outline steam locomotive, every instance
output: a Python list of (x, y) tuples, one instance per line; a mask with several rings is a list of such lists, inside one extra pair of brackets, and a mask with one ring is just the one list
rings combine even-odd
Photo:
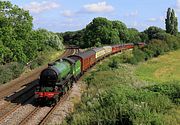
[[(73, 85), (80, 77), (83, 73), (97, 62), (106, 57), (112, 54), (120, 52), (123, 50), (132, 49), (135, 45), (131, 43), (128, 44), (107, 46), (96, 48), (91, 49), (84, 52), (83, 52), (60, 59), (51, 64), (48, 64), (48, 68), (45, 69), (41, 72), (39, 82), (36, 89), (35, 94), (36, 101), (41, 102), (50, 102), (53, 104), (57, 103), (63, 95), (67, 93), (68, 91)], [(146, 44), (142, 43), (138, 43), (138, 46), (142, 47)]]

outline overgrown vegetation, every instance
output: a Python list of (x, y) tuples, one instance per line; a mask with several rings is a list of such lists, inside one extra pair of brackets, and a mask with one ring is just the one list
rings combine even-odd
[(49, 62), (51, 62), (58, 58), (62, 53), (64, 51), (60, 51), (60, 52), (53, 49), (50, 49), (45, 52), (39, 53), (37, 58), (31, 61), (28, 65), (24, 66), (24, 64), (16, 62), (7, 63), (4, 65), (0, 65), (0, 84), (3, 84), (10, 81), (10, 80), (14, 79), (18, 77), (24, 72), (26, 72), (33, 69), (46, 64)]
[(157, 92), (168, 96), (174, 103), (179, 104), (180, 104), (180, 82), (173, 82), (169, 83), (157, 85), (151, 86), (146, 88), (154, 92)]
[(36, 58), (37, 57), (39, 52), (41, 52), (45, 51), (50, 48), (53, 48), (57, 50), (62, 50), (63, 48), (62, 39), (55, 34), (46, 30), (41, 29), (35, 30), (32, 29), (33, 26), (32, 21), (33, 20), (32, 16), (30, 16), (29, 12), (22, 9), (15, 5), (13, 5), (8, 1), (0, 1), (0, 64), (4, 65), (4, 64), (12, 62), (17, 62), (25, 64), (26, 63)]
[(110, 62), (108, 66), (112, 68), (113, 69), (119, 68), (118, 67), (118, 61), (114, 58), (113, 57), (112, 62)]
[(40, 53), (39, 53), (37, 58), (30, 62), (28, 65), (30, 69), (34, 69), (34, 68), (50, 63), (48, 62), (53, 62), (55, 60), (59, 57), (60, 57), (60, 55), (64, 52), (62, 51), (57, 51), (51, 48), (50, 50), (50, 48), (45, 51)]
[(145, 47), (141, 48), (134, 47), (133, 54), (132, 58), (127, 61), (128, 62), (132, 64), (137, 64), (139, 62), (145, 61), (153, 57), (159, 57), (157, 56), (162, 55), (170, 51), (172, 51), (176, 50), (180, 48), (180, 36), (177, 36), (171, 35), (167, 33), (163, 30), (159, 28), (155, 27), (149, 27), (148, 29), (143, 32), (146, 34), (147, 34), (149, 41), (145, 42), (148, 44)]
[[(169, 125), (179, 125), (178, 117), (179, 115), (177, 111), (178, 107), (180, 95), (179, 94), (180, 83), (168, 83), (163, 85), (159, 84), (147, 86), (146, 82), (143, 82), (135, 78), (133, 74), (134, 66), (127, 64), (120, 64), (124, 61), (124, 54), (123, 55), (114, 56), (109, 59), (106, 59), (102, 64), (98, 64), (90, 73), (86, 74), (84, 80), (87, 85), (87, 89), (82, 96), (82, 100), (80, 104), (77, 105), (74, 112), (64, 121), (64, 125), (68, 124), (75, 125), (87, 125), (98, 124), (102, 125), (107, 124), (115, 125), (120, 124), (130, 124), (149, 124), (160, 125), (164, 124)], [(112, 69), (113, 62), (117, 62), (117, 67)], [(125, 53), (125, 54), (126, 56), (131, 52)]]
[[(1, 66), (0, 75), (1, 78), (0, 83), (4, 83), (19, 76), (23, 71), (24, 67), (27, 63), (33, 62), (33, 63), (37, 62), (37, 64), (33, 64), (32, 68), (45, 63), (42, 61), (49, 60), (47, 59), (42, 59), (45, 54), (50, 55), (46, 52), (53, 50), (51, 51), (62, 51), (63, 49), (63, 45), (62, 43), (63, 39), (62, 37), (58, 37), (55, 33), (42, 29), (34, 30), (32, 29), (33, 25), (32, 23), (33, 19), (32, 16), (30, 16), (29, 12), (15, 5), (13, 5), (8, 1), (0, 1), (0, 68)], [(15, 69), (20, 71), (19, 72), (13, 71), (10, 65), (16, 65)], [(47, 58), (49, 57), (45, 57), (43, 58)]]
[(13, 79), (14, 78), (18, 77), (24, 70), (24, 65), (16, 62), (10, 62), (12, 63), (7, 63), (7, 64), (2, 66), (1, 64), (0, 67), (0, 83), (5, 83)]

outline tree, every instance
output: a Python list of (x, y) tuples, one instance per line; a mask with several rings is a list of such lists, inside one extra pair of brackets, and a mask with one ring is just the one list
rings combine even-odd
[[(31, 41), (29, 41), (33, 44), (32, 45), (36, 51), (36, 47), (38, 51), (43, 51), (47, 49), (49, 48), (47, 47), (55, 48), (53, 49), (60, 50), (64, 48), (64, 47), (62, 43), (63, 42), (63, 38), (52, 32), (50, 32), (44, 29), (39, 29), (37, 30), (32, 32), (31, 37)], [(32, 43), (33, 40), (36, 43)]]
[(4, 64), (6, 62), (10, 62), (11, 61), (13, 57), (13, 53), (12, 52), (9, 48), (4, 46), (4, 45), (0, 43), (0, 64)]
[(163, 54), (163, 53), (168, 51), (169, 47), (168, 49), (168, 46), (165, 41), (154, 39), (152, 40), (151, 40), (147, 47), (149, 50), (153, 52), (153, 56), (156, 57)]
[(66, 44), (72, 44), (80, 46), (81, 48), (85, 48), (89, 47), (102, 45), (105, 44), (118, 44), (123, 42), (124, 43), (128, 42), (129, 38), (129, 34), (128, 29), (124, 23), (120, 21), (114, 20), (116, 21), (112, 21), (102, 17), (96, 17), (98, 18), (94, 18), (84, 29), (78, 31), (72, 32), (66, 32), (62, 34), (58, 33), (58, 36), (63, 36), (64, 42)]
[[(31, 29), (32, 31), (32, 25), (33, 27), (32, 20), (33, 20), (32, 16), (30, 16), (29, 12), (22, 9), (15, 5), (13, 5), (8, 1), (0, 1), (0, 30), (3, 30), (2, 35), (6, 35), (7, 32), (11, 33), (11, 39), (22, 40), (27, 40), (27, 39), (30, 34)], [(5, 36), (3, 40), (4, 41), (8, 41)]]
[(63, 38), (64, 42), (63, 40), (64, 44), (71, 45), (75, 45), (79, 46), (83, 48), (84, 46), (84, 42), (83, 38), (84, 34), (84, 29), (81, 30), (72, 32), (69, 31), (61, 34), (59, 33), (57, 33), (59, 38), (62, 39)]
[(162, 29), (158, 27), (152, 26), (149, 27), (149, 28), (144, 31), (144, 33), (148, 35), (148, 39), (150, 40), (155, 39), (159, 39), (159, 35), (157, 34), (161, 33), (165, 33), (166, 32)]
[(8, 45), (10, 46), (8, 46), (13, 53), (13, 60), (12, 61), (24, 63), (26, 63), (28, 59), (27, 58), (27, 57), (24, 52), (23, 49), (23, 41), (19, 41), (13, 40), (12, 39), (11, 44)]
[[(97, 43), (95, 42), (100, 42), (102, 44), (110, 44), (110, 39), (112, 27), (112, 22), (106, 19), (107, 18), (97, 17), (99, 18), (94, 18), (92, 22), (86, 26), (85, 33), (84, 31), (84, 36), (83, 38), (86, 43), (85, 42), (85, 47), (88, 47), (93, 46)], [(99, 41), (96, 41), (97, 40)]]
[(128, 38), (129, 36), (128, 42), (134, 43), (138, 43), (138, 42), (142, 41), (140, 37), (140, 34), (137, 29), (133, 28), (129, 28), (131, 29), (128, 29)]
[(46, 44), (57, 50), (62, 50), (64, 47), (62, 43), (62, 42), (64, 40), (60, 39), (60, 37), (56, 36), (58, 35), (52, 32), (48, 32), (47, 30), (46, 34), (47, 38), (46, 39)]
[(142, 41), (140, 42), (147, 42), (149, 40), (148, 35), (143, 32), (139, 32), (141, 33), (139, 35)]
[[(24, 52), (24, 48), (27, 41), (28, 42), (32, 28), (32, 19), (34, 19), (30, 16), (29, 12), (22, 9), (15, 5), (13, 5), (8, 1), (0, 1), (0, 41), (2, 41), (2, 45), (4, 45), (0, 47), (5, 49), (2, 49), (2, 51), (3, 63), (12, 62), (10, 61), (26, 62), (27, 60), (27, 58)], [(12, 55), (13, 53), (13, 57)]]
[(113, 27), (113, 29), (116, 29), (119, 33), (119, 37), (121, 41), (121, 42), (125, 42), (128, 41), (128, 29), (124, 23), (120, 21), (112, 21)]
[(175, 17), (175, 13), (174, 9), (172, 9), (171, 18), (172, 25), (173, 29), (172, 27), (172, 33), (170, 34), (174, 35), (177, 35), (178, 31), (178, 21), (176, 15)]
[(172, 34), (173, 35), (177, 35), (178, 31), (178, 21), (176, 15), (175, 17), (175, 13), (174, 9), (168, 8), (167, 12), (167, 16), (165, 20), (166, 28), (166, 32)]
[(167, 33), (171, 33), (172, 28), (171, 25), (171, 18), (170, 20), (171, 14), (171, 8), (168, 8), (167, 12), (167, 16), (165, 20), (166, 27), (166, 31)]
[(110, 34), (110, 44), (116, 44), (120, 43), (119, 31), (118, 33), (117, 29), (112, 29), (111, 33)]

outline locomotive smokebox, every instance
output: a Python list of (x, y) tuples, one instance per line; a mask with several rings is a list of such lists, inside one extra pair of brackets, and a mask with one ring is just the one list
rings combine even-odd
[(46, 69), (41, 72), (40, 79), (40, 84), (52, 84), (57, 82), (58, 80), (58, 73), (52, 68), (50, 67)]

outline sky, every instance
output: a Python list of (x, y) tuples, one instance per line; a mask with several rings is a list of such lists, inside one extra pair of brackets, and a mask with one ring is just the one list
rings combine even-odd
[[(14, 4), (15, 4), (24, 9), (29, 11), (33, 18), (34, 29), (40, 28), (44, 28), (50, 31), (57, 32), (61, 32), (81, 30), (83, 28), (88, 24), (96, 17), (104, 17), (110, 20), (119, 20), (125, 23), (128, 28), (135, 28), (141, 31), (145, 30), (150, 26), (157, 26), (165, 29), (165, 22), (166, 12), (169, 7), (175, 9), (176, 15), (178, 17), (180, 17), (180, 0), (9, 0)], [(180, 19), (178, 23), (180, 24)], [(180, 25), (179, 29), (180, 31)]]

